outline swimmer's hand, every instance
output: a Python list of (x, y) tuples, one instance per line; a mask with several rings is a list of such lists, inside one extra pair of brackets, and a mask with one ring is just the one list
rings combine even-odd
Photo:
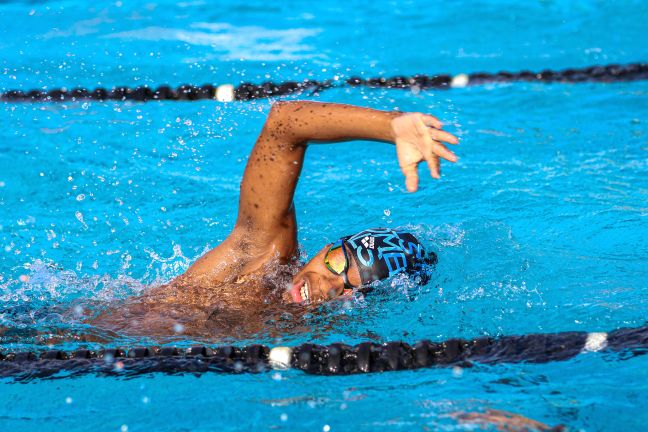
[(417, 168), (419, 163), (426, 161), (432, 177), (436, 179), (440, 178), (440, 157), (454, 163), (458, 157), (441, 142), (458, 145), (458, 139), (453, 135), (442, 130), (442, 124), (436, 117), (419, 113), (409, 113), (394, 118), (391, 122), (392, 131), (396, 146), (399, 163), (402, 172), (406, 178), (406, 187), (409, 192), (415, 192), (418, 188), (419, 177)]

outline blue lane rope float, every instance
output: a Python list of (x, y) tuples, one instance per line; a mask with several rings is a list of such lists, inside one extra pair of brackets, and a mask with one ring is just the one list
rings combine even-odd
[(421, 341), (413, 345), (398, 341), (381, 344), (366, 342), (353, 346), (337, 343), (324, 346), (307, 343), (294, 347), (269, 347), (262, 345), (252, 345), (244, 347), (226, 346), (217, 347), (199, 346), (184, 349), (168, 346), (160, 347), (106, 348), (97, 350), (81, 349), (73, 351), (52, 350), (37, 352), (0, 353), (0, 378), (27, 380), (38, 378), (74, 376), (85, 374), (114, 375), (130, 376), (153, 373), (177, 374), (230, 373), (260, 373), (275, 369), (298, 369), (310, 374), (325, 375), (344, 375), (454, 366), (465, 367), (473, 363), (484, 364), (511, 363), (542, 363), (567, 360), (585, 352), (616, 352), (623, 359), (648, 353), (648, 325), (637, 328), (621, 328), (608, 333), (567, 332), (491, 338), (485, 337), (470, 340), (451, 339), (441, 342)]
[(525, 82), (558, 83), (575, 83), (590, 82), (609, 83), (642, 80), (648, 79), (648, 63), (633, 63), (625, 65), (592, 66), (584, 68), (574, 68), (555, 71), (545, 70), (536, 73), (532, 71), (460, 74), (423, 75), (370, 78), (351, 77), (345, 80), (338, 77), (323, 81), (309, 80), (278, 83), (266, 82), (261, 84), (243, 83), (236, 87), (232, 84), (195, 86), (186, 84), (175, 88), (165, 85), (155, 88), (141, 86), (133, 88), (125, 87), (116, 87), (109, 89), (99, 87), (92, 90), (81, 88), (68, 89), (64, 88), (46, 90), (38, 89), (29, 91), (17, 90), (10, 90), (0, 94), (0, 100), (8, 102), (67, 102), (81, 100), (99, 100), (136, 101), (141, 102), (163, 100), (189, 101), (211, 99), (223, 102), (241, 101), (298, 94), (305, 92), (317, 93), (332, 87), (355, 87), (362, 86), (378, 88), (403, 89), (418, 91), (429, 89), (445, 89), (496, 83)]

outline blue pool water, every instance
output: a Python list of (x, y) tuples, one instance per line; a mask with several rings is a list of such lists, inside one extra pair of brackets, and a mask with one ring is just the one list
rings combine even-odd
[[(644, 324), (648, 315), (648, 127), (648, 82), (614, 84), (509, 84), (423, 92), (358, 88), (328, 90), (313, 99), (436, 114), (461, 139), (456, 166), (444, 165), (442, 181), (423, 180), (421, 192), (406, 195), (392, 146), (360, 142), (311, 148), (296, 197), (300, 243), (310, 256), (327, 241), (369, 226), (408, 226), (436, 248), (440, 259), (434, 280), (422, 289), (407, 292), (401, 286), (351, 307), (324, 309), (306, 332), (287, 331), (278, 338), (261, 335), (235, 343), (282, 344), (434, 339), (568, 331), (602, 331)], [(646, 2), (557, 1), (425, 2), (259, 2), (156, 2), (1, 2), (0, 7), (0, 90), (87, 86), (231, 83), (313, 78), (560, 68), (643, 61), (648, 58), (644, 35), (648, 9)], [(245, 162), (272, 101), (224, 103), (209, 102), (0, 104), (0, 325), (24, 330), (24, 338), (0, 338), (0, 351), (35, 348), (29, 330), (75, 330), (82, 325), (62, 318), (57, 307), (123, 298), (181, 274), (198, 256), (224, 239), (235, 221), (239, 185)], [(251, 428), (289, 430), (474, 430), (477, 426), (458, 423), (452, 413), (495, 409), (515, 412), (550, 425), (565, 424), (577, 430), (639, 430), (647, 423), (648, 360), (643, 356), (623, 361), (606, 355), (584, 354), (566, 362), (472, 367), (464, 370), (438, 369), (343, 377), (315, 377), (296, 371), (255, 375), (150, 376), (128, 379), (93, 377), (0, 384), (0, 423), (6, 430), (247, 430)], [(113, 345), (131, 345), (148, 341), (116, 336)]]

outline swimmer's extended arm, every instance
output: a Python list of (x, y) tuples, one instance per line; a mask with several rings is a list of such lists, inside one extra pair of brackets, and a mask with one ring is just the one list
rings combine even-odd
[(418, 113), (405, 114), (397, 112), (388, 112), (348, 105), (297, 101), (274, 103), (265, 125), (249, 158), (241, 186), (241, 190), (237, 228), (254, 231), (263, 237), (281, 235), (286, 224), (294, 217), (292, 203), (308, 142), (334, 142), (354, 140), (369, 140), (395, 143), (400, 166), (406, 178), (407, 189), (412, 192), (417, 190), (418, 184), (417, 165), (423, 161), (427, 161), (432, 177), (439, 178), (439, 157), (455, 162), (457, 157), (440, 142), (457, 143), (457, 138), (441, 129), (441, 123), (435, 117)]
[(457, 158), (440, 141), (457, 144), (457, 138), (441, 129), (441, 123), (434, 117), (418, 113), (407, 114), (381, 111), (347, 105), (310, 102), (282, 102), (274, 104), (248, 160), (241, 186), (238, 216), (234, 230), (223, 243), (203, 256), (192, 265), (183, 278), (191, 281), (194, 277), (209, 275), (216, 280), (223, 280), (257, 269), (273, 256), (285, 261), (291, 259), (296, 253), (296, 225), (293, 197), (302, 167), (308, 142), (333, 142), (353, 140), (370, 140), (395, 143), (400, 166), (406, 178), (407, 189), (412, 192), (418, 188), (417, 165), (427, 160), (432, 177), (439, 178), (439, 157), (455, 162)]

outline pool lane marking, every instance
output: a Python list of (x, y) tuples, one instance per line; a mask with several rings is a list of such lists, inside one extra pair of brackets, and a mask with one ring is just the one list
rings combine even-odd
[(603, 332), (594, 332), (592, 333), (588, 333), (586, 341), (584, 346), (582, 350), (584, 352), (597, 352), (602, 350), (607, 347), (607, 333)]
[(270, 366), (274, 369), (287, 369), (291, 368), (292, 350), (290, 347), (275, 347), (270, 350), (269, 357), (269, 362)]
[[(275, 347), (270, 350), (269, 357), (269, 364), (272, 368), (281, 370), (290, 369), (293, 349), (289, 347)], [(604, 350), (608, 344), (607, 342), (608, 334), (604, 332), (593, 332), (588, 334), (585, 343), (582, 349), (582, 352), (598, 352)]]
[(231, 84), (225, 84), (217, 87), (215, 95), (215, 99), (220, 102), (230, 102), (234, 101), (235, 97), (235, 87)]
[(470, 80), (469, 75), (462, 73), (457, 75), (456, 75), (451, 79), (450, 86), (453, 88), (462, 88), (467, 86)]

